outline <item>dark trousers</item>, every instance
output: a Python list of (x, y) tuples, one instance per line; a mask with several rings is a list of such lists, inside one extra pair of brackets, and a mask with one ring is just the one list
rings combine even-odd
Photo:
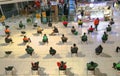
[(97, 32), (97, 29), (98, 25), (95, 25), (95, 28)]

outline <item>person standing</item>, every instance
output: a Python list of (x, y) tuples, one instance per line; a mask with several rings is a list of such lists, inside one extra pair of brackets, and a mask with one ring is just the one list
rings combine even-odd
[(81, 18), (85, 17), (84, 16), (84, 10), (82, 8), (80, 14), (81, 14)]
[(94, 25), (97, 32), (97, 28), (99, 24), (99, 18), (97, 18), (94, 20)]

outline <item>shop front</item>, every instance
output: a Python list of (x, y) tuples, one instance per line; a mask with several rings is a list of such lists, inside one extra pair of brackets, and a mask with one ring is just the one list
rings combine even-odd
[[(82, 19), (86, 21), (92, 21), (96, 18), (99, 18), (101, 20), (106, 20), (106, 17), (108, 21), (112, 16), (112, 12), (111, 8), (107, 5), (107, 2), (103, 2), (101, 3), (91, 3), (83, 4), (79, 4), (79, 6), (77, 10), (77, 17), (78, 19)], [(84, 9), (84, 17), (82, 17), (80, 13), (82, 9), (83, 11)]]

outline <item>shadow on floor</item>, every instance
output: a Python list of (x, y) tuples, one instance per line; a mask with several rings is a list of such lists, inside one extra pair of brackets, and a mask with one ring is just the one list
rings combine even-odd
[(78, 52), (77, 56), (76, 54), (72, 54), (72, 56), (70, 52), (67, 52), (69, 53), (65, 56), (68, 57), (85, 57), (85, 56), (82, 52)]
[(19, 44), (17, 45), (19, 46), (25, 46), (27, 44), (23, 42)]
[(65, 43), (61, 42), (63, 41), (58, 41), (60, 42), (56, 43), (56, 45), (72, 45), (73, 43), (69, 41)]
[(112, 31), (108, 34), (116, 35), (118, 33), (116, 32)]
[(21, 30), (21, 28), (16, 28), (17, 30)]
[(0, 46), (5, 46), (9, 45), (9, 43), (1, 43)]
[(67, 74), (67, 76), (80, 76), (78, 75), (77, 75), (72, 72), (71, 73), (71, 68), (67, 68), (66, 72)]
[(45, 70), (45, 68), (41, 67), (40, 66), (39, 75), (37, 76), (50, 76), (44, 72)]
[(72, 28), (73, 27), (68, 25), (67, 27), (64, 26), (64, 25), (63, 24), (64, 28)]
[(56, 58), (58, 59), (63, 58), (58, 54), (56, 54), (53, 56), (49, 54), (48, 54), (44, 57), (43, 58), (43, 59), (47, 59)]
[(39, 56), (35, 53), (33, 53), (32, 56), (28, 54), (25, 54), (21, 56), (18, 57), (21, 58), (30, 58), (28, 57), (35, 58), (39, 58), (41, 56)]
[(98, 34), (95, 30), (92, 34), (91, 32), (91, 35), (97, 35)]
[(101, 73), (99, 69), (97, 67), (95, 72), (96, 76), (107, 76), (107, 74), (105, 73)]
[(35, 33), (31, 34), (34, 36), (39, 36), (41, 34)]
[(37, 55), (39, 54), (33, 53), (31, 57), (32, 58), (39, 58), (41, 56)]
[(82, 35), (81, 34), (79, 31), (77, 35), (75, 35), (70, 31), (71, 32), (66, 34), (68, 35), (77, 37), (76, 36)]
[(94, 42), (93, 41), (89, 41), (85, 42), (79, 41), (78, 43), (79, 45), (84, 44), (85, 45), (94, 44)]
[(105, 53), (101, 53), (100, 56), (103, 57), (109, 58), (113, 56), (111, 56)]
[[(83, 25), (82, 28), (88, 28), (90, 26)], [(81, 28), (81, 27), (80, 26), (80, 28)]]
[(39, 42), (40, 45), (44, 45), (48, 43), (44, 43), (40, 41)]
[(25, 54), (21, 56), (18, 57), (21, 58), (27, 58), (31, 56), (29, 54)]
[(114, 41), (106, 41), (106, 44), (114, 44), (116, 42)]
[(16, 56), (13, 54), (8, 54), (10, 55), (5, 54), (3, 57), (4, 58), (14, 58)]

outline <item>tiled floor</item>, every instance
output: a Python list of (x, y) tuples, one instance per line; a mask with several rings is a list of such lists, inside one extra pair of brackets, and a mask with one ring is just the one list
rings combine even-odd
[[(49, 44), (42, 45), (41, 43), (42, 39), (42, 36), (36, 34), (36, 29), (33, 29), (33, 26), (29, 24), (26, 28), (22, 30), (26, 30), (27, 34), (26, 35), (31, 38), (32, 42), (32, 43), (28, 44), (31, 46), (35, 49), (35, 53), (37, 53), (31, 57), (32, 56), (27, 55), (25, 50), (26, 46), (27, 45), (22, 45), (22, 40), (23, 36), (19, 36), (21, 35), (21, 30), (17, 30), (19, 21), (21, 20), (25, 21), (24, 18), (18, 19), (20, 18), (15, 19), (11, 19), (6, 21), (9, 26), (10, 26), (11, 34), (12, 32), (11, 37), (13, 38), (14, 42), (13, 44), (6, 45), (4, 41), (4, 37), (1, 35), (0, 38), (0, 76), (6, 76), (5, 74), (5, 70), (4, 68), (9, 65), (13, 65), (15, 68), (15, 75), (13, 76), (38, 76), (36, 75), (32, 75), (31, 70), (31, 62), (38, 61), (41, 63), (39, 64), (41, 68), (40, 72), (40, 76), (59, 76), (59, 74), (56, 62), (63, 60), (63, 61), (67, 62), (67, 68), (68, 66), (67, 74), (66, 76), (87, 76), (86, 63), (92, 61), (93, 61), (97, 62), (99, 66), (98, 65), (96, 76), (120, 76), (120, 73), (116, 73), (118, 72), (112, 68), (112, 63), (114, 62), (118, 62), (120, 58), (120, 54), (115, 52), (116, 46), (120, 46), (120, 28), (119, 24), (120, 14), (116, 12), (114, 16), (115, 23), (116, 24), (112, 25), (112, 31), (113, 32), (109, 33), (109, 38), (107, 42), (106, 43), (102, 43), (101, 38), (105, 29), (108, 24), (108, 22), (103, 22), (105, 21), (100, 22), (98, 32), (95, 31), (93, 34), (89, 35), (88, 36), (88, 44), (81, 44), (81, 38), (80, 40), (81, 35), (85, 32), (87, 32), (88, 27), (92, 24), (93, 24), (93, 22), (89, 22), (82, 24), (84, 25), (83, 28), (78, 28), (77, 23), (75, 22), (69, 22), (68, 27), (66, 28), (63, 26), (61, 22), (55, 23), (53, 23), (53, 26), (57, 26), (59, 29), (60, 34), (55, 36), (49, 36), (48, 33), (49, 35), (52, 31), (52, 28), (48, 27), (47, 26), (46, 24), (42, 24), (39, 26), (43, 27), (44, 31), (43, 30), (44, 35), (46, 33), (49, 39)], [(72, 43), (76, 43), (79, 49), (79, 53), (77, 58), (76, 56), (71, 57), (70, 51), (70, 47), (74, 44)], [(100, 44), (102, 45), (104, 49), (102, 54), (98, 56), (95, 53), (95, 48)], [(79, 35), (76, 36), (72, 35), (70, 30), (71, 28), (71, 26), (75, 26), (78, 31), (79, 31)], [(49, 49), (51, 46), (57, 50), (57, 54), (54, 56), (53, 57), (49, 55)], [(64, 44), (61, 43), (61, 34), (66, 34), (64, 35), (68, 37), (68, 42)], [(13, 51), (13, 52), (10, 56), (6, 56), (4, 52), (9, 50)], [(61, 74), (60, 76), (64, 76), (66, 75)], [(1, 30), (1, 34), (2, 34), (4, 33)], [(92, 75), (87, 75), (90, 76), (94, 76)]]

